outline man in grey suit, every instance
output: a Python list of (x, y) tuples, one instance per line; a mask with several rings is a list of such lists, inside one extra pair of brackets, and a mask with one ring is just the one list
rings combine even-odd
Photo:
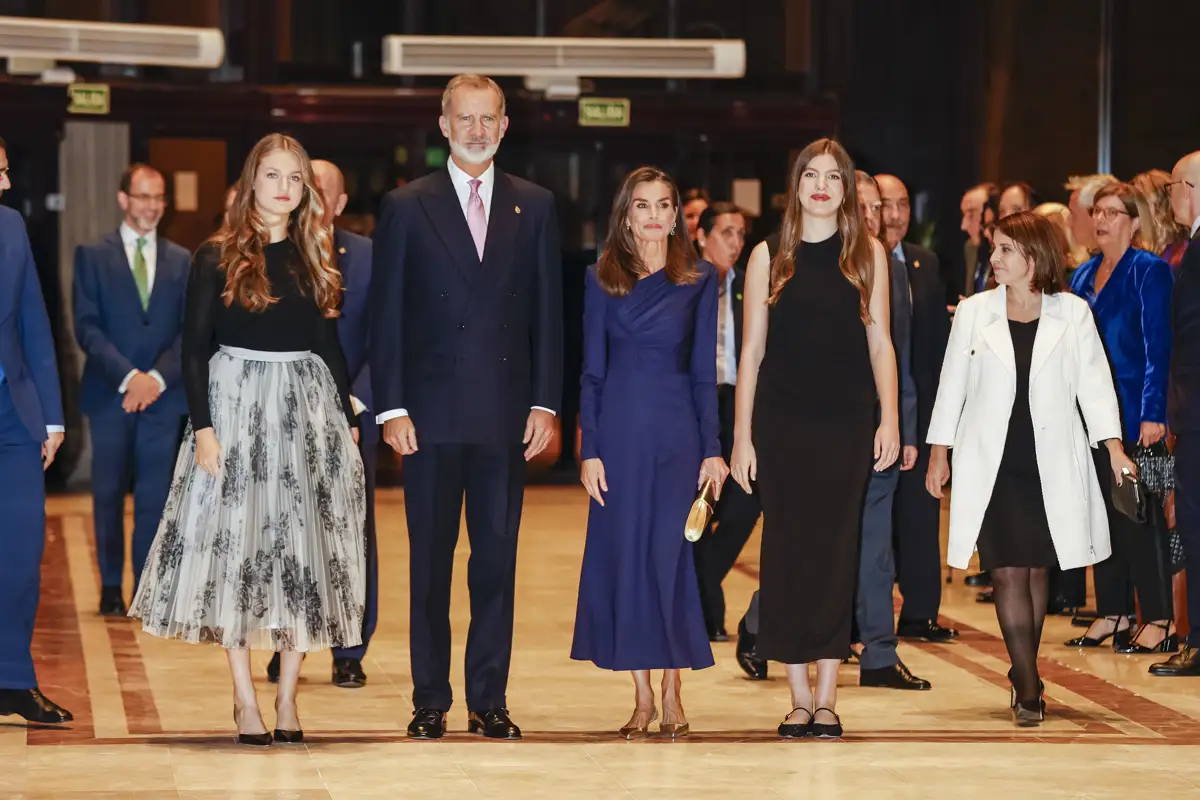
[[(864, 648), (860, 656), (860, 685), (911, 690), (931, 689), (930, 683), (913, 675), (898, 657), (896, 629), (894, 621), (893, 589), (896, 575), (893, 551), (893, 502), (901, 471), (911, 470), (917, 462), (917, 392), (911, 369), (911, 327), (912, 317), (911, 292), (906, 268), (893, 257), (890, 261), (892, 341), (896, 352), (900, 382), (900, 407), (902, 454), (901, 462), (882, 472), (871, 472), (863, 511), (859, 573), (855, 610), (859, 633)], [(872, 236), (880, 236), (882, 199), (878, 184), (870, 174), (860, 171), (856, 175), (858, 194), (864, 217)]]

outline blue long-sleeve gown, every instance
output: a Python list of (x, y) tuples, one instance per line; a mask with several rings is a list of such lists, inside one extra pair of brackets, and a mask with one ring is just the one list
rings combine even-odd
[(593, 266), (586, 275), (581, 413), (581, 459), (601, 458), (608, 486), (604, 506), (591, 502), (571, 657), (613, 670), (704, 668), (714, 664), (703, 619), (691, 545), (683, 536), (685, 521), (696, 494), (700, 466), (704, 458), (720, 456), (716, 386), (717, 273), (711, 265), (701, 261), (699, 279), (691, 284), (671, 284), (664, 269), (640, 280), (625, 298), (610, 297), (598, 286)]

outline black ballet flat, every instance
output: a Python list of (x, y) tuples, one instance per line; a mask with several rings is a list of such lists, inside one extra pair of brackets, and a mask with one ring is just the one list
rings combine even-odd
[[(813, 722), (810, 723), (811, 735), (817, 738), (824, 739), (832, 739), (841, 738), (844, 732), (839, 716), (829, 708), (819, 708), (814, 711)], [(835, 719), (835, 723), (819, 723), (815, 721), (815, 713), (822, 710), (827, 711), (833, 715)]]
[(289, 730), (275, 729), (273, 736), (275, 742), (286, 744), (301, 744), (304, 740), (304, 732), (301, 730)]
[[(785, 718), (778, 728), (778, 732), (779, 736), (789, 739), (796, 739), (805, 738), (812, 735), (811, 727), (813, 715), (808, 709), (802, 708), (794, 708)], [(803, 722), (791, 722), (791, 717), (798, 712), (802, 712), (807, 715), (807, 719)]]

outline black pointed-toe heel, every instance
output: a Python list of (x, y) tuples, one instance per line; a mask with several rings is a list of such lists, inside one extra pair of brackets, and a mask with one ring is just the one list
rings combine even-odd
[(1113, 639), (1113, 647), (1118, 648), (1127, 645), (1130, 639), (1130, 631), (1128, 627), (1122, 630), (1118, 630), (1120, 617), (1114, 618), (1109, 617), (1109, 620), (1114, 622), (1114, 630), (1105, 635), (1098, 637), (1089, 637), (1086, 632), (1082, 635), (1064, 642), (1065, 646), (1071, 647), (1096, 648), (1103, 646), (1109, 639)]
[[(239, 745), (262, 747), (269, 746), (272, 742), (272, 737), (271, 733), (252, 734), (242, 733), (239, 731), (237, 735), (237, 741)], [(236, 705), (234, 711), (235, 729), (238, 723), (238, 710)]]
[(275, 742), (287, 744), (301, 744), (304, 740), (304, 732), (301, 730), (289, 730), (275, 729), (273, 736)]

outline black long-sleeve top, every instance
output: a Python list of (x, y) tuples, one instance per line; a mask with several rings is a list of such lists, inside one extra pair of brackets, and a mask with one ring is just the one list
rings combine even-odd
[(226, 274), (219, 264), (219, 247), (208, 242), (195, 253), (189, 278), (184, 315), (182, 348), (184, 385), (193, 427), (197, 431), (212, 425), (208, 402), (209, 360), (220, 345), (256, 350), (280, 352), (308, 350), (322, 358), (332, 373), (342, 405), (352, 428), (358, 424), (351, 405), (346, 364), (337, 333), (336, 319), (324, 317), (308, 288), (302, 260), (294, 242), (286, 240), (265, 246), (266, 270), (272, 295), (279, 300), (261, 312), (250, 311), (236, 301), (227, 307), (221, 296), (226, 284)]

